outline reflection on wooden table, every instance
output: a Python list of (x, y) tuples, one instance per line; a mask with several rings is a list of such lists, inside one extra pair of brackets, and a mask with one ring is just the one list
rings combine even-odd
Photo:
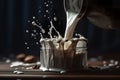
[[(10, 65), (11, 63), (0, 62), (0, 79), (19, 79), (17, 78), (22, 79), (35, 79), (33, 78), (38, 79), (54, 79), (52, 80), (61, 79), (82, 79), (86, 80), (87, 78), (87, 80), (94, 79), (112, 79), (117, 80), (115, 79), (120, 79), (120, 74), (119, 59), (120, 58), (116, 58), (120, 56), (114, 57), (116, 56), (110, 57), (112, 55), (110, 55), (107, 57), (106, 56), (106, 55), (102, 56), (102, 58), (103, 58), (100, 62), (101, 56), (97, 56), (93, 55), (95, 56), (89, 56), (88, 61), (88, 67), (87, 69), (83, 69), (78, 71), (68, 71), (63, 73), (57, 72), (52, 72), (48, 71), (44, 72), (39, 69), (23, 70), (22, 69), (23, 73), (24, 74), (15, 74), (12, 72), (16, 69), (10, 68)], [(105, 68), (103, 67), (104, 63), (103, 65), (104, 61), (103, 61), (104, 59), (106, 62), (107, 66), (109, 61), (109, 63), (113, 62), (113, 60), (114, 60), (114, 63), (117, 64), (116, 66), (112, 67), (105, 67)], [(107, 59), (105, 60), (105, 59), (106, 57)], [(117, 61), (119, 62), (115, 62), (116, 61)]]

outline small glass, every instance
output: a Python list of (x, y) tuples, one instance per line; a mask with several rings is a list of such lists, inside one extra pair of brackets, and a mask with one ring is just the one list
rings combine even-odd
[[(40, 53), (40, 59), (41, 65), (40, 69), (44, 71), (64, 71), (79, 70), (83, 69), (87, 67), (87, 41), (83, 39), (82, 39), (78, 41), (77, 40), (77, 44), (71, 46), (70, 49), (66, 50), (61, 48), (56, 49), (56, 47), (54, 49), (54, 46), (58, 46), (59, 45), (60, 47), (60, 44), (58, 43), (54, 43), (50, 40), (44, 40), (42, 43), (42, 47)], [(75, 42), (73, 41), (75, 40), (71, 41), (71, 42)]]

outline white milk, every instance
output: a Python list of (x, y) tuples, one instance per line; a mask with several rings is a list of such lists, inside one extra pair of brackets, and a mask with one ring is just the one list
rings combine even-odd
[[(86, 65), (86, 52), (87, 54), (86, 48), (87, 42), (86, 42), (87, 40), (79, 34), (77, 34), (77, 37), (79, 38), (73, 38), (73, 33), (76, 26), (81, 17), (80, 16), (80, 11), (82, 7), (83, 0), (65, 0), (66, 2), (70, 2), (66, 4), (70, 5), (69, 6), (68, 5), (66, 10), (66, 6), (65, 7), (65, 9), (67, 17), (66, 29), (64, 37), (64, 39), (60, 34), (55, 28), (52, 22), (53, 21), (50, 21), (51, 27), (52, 28), (50, 28), (48, 33), (50, 37), (48, 38), (43, 38), (43, 35), (42, 37), (44, 31), (42, 31), (41, 36), (40, 42), (41, 44), (41, 51), (40, 56), (41, 68), (39, 69), (45, 70), (49, 70), (53, 68), (69, 70), (79, 69), (85, 67)], [(56, 31), (57, 35), (58, 36), (54, 37), (52, 36), (52, 32), (53, 30)], [(40, 29), (42, 30), (41, 26)], [(37, 26), (36, 23), (35, 25)], [(64, 3), (65, 6), (65, 2)], [(69, 10), (70, 9), (72, 10)]]
[(71, 39), (73, 36), (74, 30), (78, 22), (82, 16), (80, 18), (79, 15), (80, 15), (83, 3), (83, 0), (64, 0), (64, 6), (67, 18), (66, 29), (64, 39), (67, 40)]

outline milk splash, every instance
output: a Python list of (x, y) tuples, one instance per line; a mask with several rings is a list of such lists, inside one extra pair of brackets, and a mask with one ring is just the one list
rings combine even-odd
[[(48, 70), (52, 68), (65, 69), (71, 69), (76, 68), (76, 69), (80, 68), (85, 67), (86, 63), (85, 64), (86, 60), (85, 62), (86, 58), (85, 57), (87, 52), (86, 51), (86, 41), (87, 41), (84, 37), (79, 34), (77, 34), (75, 35), (79, 38), (73, 38), (67, 41), (64, 41), (64, 39), (56, 29), (53, 25), (52, 21), (50, 21), (51, 26), (48, 33), (50, 37), (48, 38), (44, 38), (42, 34), (44, 33), (41, 33), (41, 37), (40, 41), (41, 47), (40, 59), (41, 65), (41, 69)], [(53, 29), (57, 34), (57, 35), (54, 36), (56, 37), (52, 36), (52, 33)], [(77, 63), (78, 61), (79, 63), (79, 64)]]
[[(52, 19), (50, 22), (51, 28), (50, 26), (49, 31), (48, 33), (50, 37), (48, 38), (44, 38), (43, 36), (45, 32), (45, 30), (34, 21), (32, 23), (33, 25), (39, 27), (41, 30), (40, 36), (41, 36), (40, 42), (41, 46), (40, 59), (41, 64), (41, 68), (39, 69), (45, 70), (49, 70), (53, 68), (69, 70), (72, 69), (78, 69), (82, 68), (86, 66), (86, 53), (87, 53), (86, 49), (87, 41), (84, 37), (79, 34), (76, 34), (76, 38), (73, 38), (73, 32), (77, 23), (78, 22), (80, 18), (80, 14), (79, 14), (81, 9), (83, 0), (80, 1), (81, 0), (69, 0), (65, 0), (64, 5), (66, 9), (67, 21), (65, 35), (63, 38), (60, 34), (59, 31), (57, 31), (53, 24)], [(69, 10), (72, 6), (72, 9), (74, 4), (75, 12), (71, 10)], [(53, 35), (52, 33), (53, 29), (57, 34), (58, 35)], [(70, 3), (67, 3), (69, 6), (67, 9), (65, 5), (66, 3), (68, 1)], [(79, 2), (81, 4), (76, 6), (75, 5)], [(71, 5), (70, 4), (72, 3), (75, 3)]]

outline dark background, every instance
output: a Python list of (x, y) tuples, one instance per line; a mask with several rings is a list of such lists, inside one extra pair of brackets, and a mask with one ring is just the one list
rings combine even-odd
[[(33, 34), (33, 30), (36, 30), (39, 34), (40, 32), (39, 28), (34, 27), (31, 23), (33, 15), (34, 16), (36, 16), (38, 20), (39, 20), (43, 27), (43, 28), (48, 29), (49, 21), (55, 16), (57, 17), (57, 21), (54, 22), (54, 25), (58, 31), (60, 31), (61, 34), (64, 35), (65, 25), (65, 14), (63, 9), (62, 0), (0, 0), (0, 55), (7, 56), (10, 54), (17, 54), (22, 53), (39, 55), (39, 45), (37, 45), (33, 44), (37, 41), (39, 41), (40, 37), (39, 35), (35, 36), (38, 38), (36, 39), (34, 39), (30, 36), (32, 32)], [(79, 33), (86, 37), (88, 40), (88, 54), (108, 54), (106, 53), (120, 54), (120, 29), (114, 30), (110, 30), (102, 29), (94, 25), (84, 17), (81, 21), (79, 21), (78, 25), (77, 25), (75, 33)], [(118, 8), (116, 5), (120, 5), (120, 0), (101, 0), (101, 4), (109, 4)], [(52, 1), (53, 3), (49, 6), (51, 7), (47, 8), (45, 7), (45, 3), (43, 3), (47, 1)], [(46, 14), (51, 18), (43, 18), (44, 14)], [(45, 13), (46, 8), (47, 9), (51, 11), (50, 12), (49, 14)], [(30, 34), (26, 33), (26, 30), (29, 30), (30, 33), (28, 33)], [(41, 13), (37, 12), (41, 9)], [(46, 36), (47, 36), (47, 34), (43, 35)], [(29, 46), (29, 49), (26, 48)], [(52, 14), (55, 13), (55, 15)], [(25, 44), (26, 43), (28, 44)]]

